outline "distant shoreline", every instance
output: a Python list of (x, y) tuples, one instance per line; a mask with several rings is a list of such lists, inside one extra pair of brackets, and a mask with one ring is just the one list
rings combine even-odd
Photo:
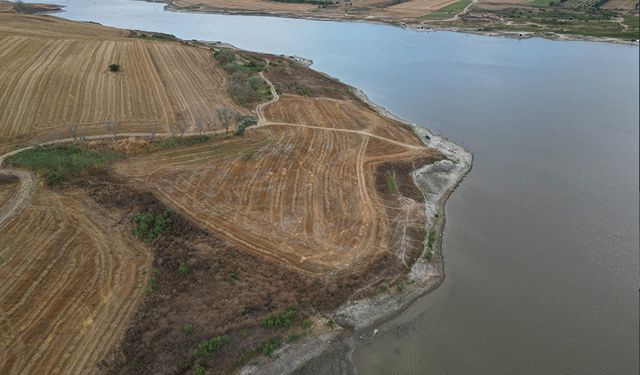
[(575, 34), (560, 34), (551, 32), (543, 33), (520, 31), (504, 31), (498, 30), (484, 31), (473, 28), (450, 26), (443, 26), (436, 24), (430, 24), (406, 23), (395, 19), (380, 17), (371, 17), (367, 18), (345, 15), (339, 15), (333, 16), (329, 14), (317, 15), (304, 14), (288, 11), (264, 11), (242, 10), (220, 9), (203, 7), (195, 9), (176, 6), (170, 1), (137, 0), (155, 3), (165, 3), (165, 11), (226, 15), (249, 16), (256, 16), (301, 19), (317, 21), (352, 22), (359, 22), (394, 26), (415, 31), (429, 32), (446, 31), (477, 35), (523, 39), (540, 38), (557, 41), (569, 41), (602, 42), (627, 45), (640, 45), (638, 40), (634, 41), (605, 37), (597, 37)]

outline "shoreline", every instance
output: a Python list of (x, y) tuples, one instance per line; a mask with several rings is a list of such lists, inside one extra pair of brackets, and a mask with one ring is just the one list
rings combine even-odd
[[(329, 331), (325, 328), (302, 339), (296, 343), (286, 345), (274, 352), (272, 359), (261, 363), (244, 365), (234, 373), (244, 375), (292, 374), (328, 351), (334, 343), (340, 342), (347, 347), (349, 360), (354, 349), (353, 340), (358, 337), (375, 337), (378, 331), (376, 328), (399, 315), (420, 299), (441, 285), (445, 278), (443, 246), (443, 234), (446, 223), (445, 207), (449, 198), (461, 183), (472, 168), (473, 156), (471, 152), (429, 129), (399, 118), (382, 106), (371, 101), (362, 90), (345, 83), (341, 83), (348, 86), (357, 98), (381, 115), (410, 128), (425, 146), (437, 149), (445, 155), (446, 159), (420, 167), (412, 172), (413, 183), (421, 190), (425, 199), (424, 208), (426, 216), (425, 233), (435, 231), (436, 239), (430, 248), (425, 238), (422, 254), (406, 275), (411, 281), (400, 290), (391, 291), (355, 301), (345, 302), (328, 317), (338, 325), (338, 329)], [(425, 260), (425, 255), (429, 252), (434, 252), (431, 262)], [(318, 316), (317, 319), (327, 321), (327, 316)], [(337, 79), (323, 72), (318, 72), (332, 79)], [(428, 179), (437, 181), (433, 185)]]
[(530, 39), (537, 38), (556, 41), (600, 42), (625, 45), (640, 46), (640, 40), (633, 41), (615, 38), (590, 36), (577, 34), (539, 33), (523, 31), (504, 31), (498, 30), (486, 31), (478, 30), (473, 28), (441, 26), (437, 24), (427, 24), (407, 23), (399, 20), (380, 18), (374, 16), (370, 18), (352, 17), (348, 15), (340, 16), (309, 15), (286, 11), (281, 12), (271, 11), (218, 9), (212, 8), (190, 9), (178, 7), (173, 4), (162, 1), (144, 0), (137, 0), (154, 3), (165, 3), (164, 10), (174, 12), (209, 14), (240, 16), (251, 16), (284, 18), (317, 21), (340, 22), (356, 22), (391, 26), (418, 32), (436, 32), (441, 31), (493, 37), (501, 37), (513, 39)]

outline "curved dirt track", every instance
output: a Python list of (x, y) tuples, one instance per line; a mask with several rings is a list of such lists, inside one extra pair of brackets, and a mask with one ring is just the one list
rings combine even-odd
[[(32, 174), (26, 171), (6, 169), (0, 169), (0, 176), (15, 176), (20, 180), (18, 190), (13, 195), (6, 205), (0, 205), (0, 231), (9, 219), (19, 213), (26, 205), (35, 187), (34, 186)], [(2, 160), (0, 157), (0, 167)]]

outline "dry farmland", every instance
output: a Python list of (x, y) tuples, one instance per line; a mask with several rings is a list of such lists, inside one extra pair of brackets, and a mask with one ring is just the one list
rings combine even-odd
[[(169, 125), (181, 121), (194, 130), (196, 122), (215, 122), (215, 105), (236, 107), (225, 91), (225, 77), (208, 50), (190, 47), (175, 42), (146, 40), (127, 38), (130, 32), (42, 17), (0, 14), (0, 63), (4, 67), (0, 73), (0, 107), (4, 109), (0, 114), (0, 151), (9, 144), (35, 139), (42, 141), (69, 137), (68, 124), (77, 124), (79, 135), (104, 134), (105, 123), (116, 122), (119, 132), (169, 132)], [(117, 73), (110, 72), (107, 65), (118, 63), (123, 68)]]
[(637, 9), (636, 7), (638, 4), (638, 0), (610, 0), (606, 2), (605, 2), (602, 8), (606, 9), (625, 10), (632, 10)]
[[(161, 146), (162, 140), (89, 141), (81, 144), (95, 152), (123, 151), (119, 161), (89, 168), (53, 187), (41, 172), (3, 169), (0, 178), (0, 336), (0, 374), (60, 373), (85, 374), (105, 369), (119, 374), (190, 372), (198, 361), (221, 374), (276, 334), (261, 327), (261, 320), (290, 306), (300, 307), (295, 323), (319, 311), (329, 313), (343, 302), (387, 290), (400, 282), (424, 249), (425, 229), (422, 195), (413, 182), (410, 171), (443, 157), (436, 151), (425, 148), (409, 127), (379, 115), (340, 83), (283, 58), (237, 51), (239, 61), (258, 61), (275, 98), (255, 111), (260, 122), (242, 137), (220, 135), (192, 144)], [(78, 135), (109, 135), (105, 123), (118, 123), (118, 133), (170, 132), (177, 123), (189, 124), (187, 133), (197, 133), (196, 123), (216, 120), (216, 107), (225, 106), (247, 115), (250, 110), (237, 106), (227, 93), (227, 70), (221, 69), (209, 49), (151, 37), (137, 39), (136, 33), (45, 17), (0, 13), (0, 107), (0, 155), (21, 144), (71, 136), (69, 123), (78, 125)], [(131, 235), (135, 215), (167, 210), (171, 216), (169, 232), (145, 243)], [(228, 334), (231, 344), (216, 358), (193, 357), (201, 341)], [(199, 328), (190, 335), (183, 334), (185, 319)], [(106, 66), (115, 62), (123, 69), (111, 73)]]

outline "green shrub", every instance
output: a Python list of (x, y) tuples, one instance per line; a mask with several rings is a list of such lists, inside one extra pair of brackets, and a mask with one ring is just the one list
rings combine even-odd
[(229, 342), (229, 337), (225, 335), (221, 336), (216, 336), (209, 340), (205, 340), (200, 343), (198, 348), (201, 354), (205, 356), (209, 356), (218, 353), (223, 347), (225, 345)]
[(430, 251), (425, 254), (425, 258), (430, 264), (431, 262), (433, 257), (433, 253), (434, 252)]
[(196, 364), (194, 368), (193, 369), (193, 374), (196, 375), (204, 375), (205, 373), (205, 368), (199, 364)]
[(109, 70), (112, 72), (118, 72), (120, 70), (120, 66), (121, 65), (113, 63), (115, 64), (110, 64), (109, 66)]
[(149, 241), (158, 237), (162, 232), (168, 228), (171, 223), (170, 215), (169, 211), (165, 210), (161, 213), (157, 213), (152, 210), (150, 210), (145, 213), (135, 216), (133, 220), (134, 224), (134, 227), (131, 232), (142, 241)]
[(190, 335), (193, 331), (193, 325), (189, 323), (185, 323), (183, 327), (183, 331), (186, 335)]
[(297, 313), (295, 308), (289, 307), (285, 312), (277, 314), (272, 315), (262, 321), (262, 326), (266, 328), (286, 328), (292, 326), (292, 321), (296, 316)]
[(236, 130), (234, 134), (236, 136), (243, 136), (245, 131), (247, 127), (253, 126), (257, 124), (257, 118), (253, 116), (245, 116), (241, 118), (240, 118), (237, 125)]
[(181, 263), (178, 269), (178, 273), (182, 276), (186, 276), (189, 272), (188, 266), (184, 263)]
[(236, 60), (235, 59), (235, 54), (230, 50), (226, 49), (222, 49), (215, 52), (214, 52), (213, 56), (223, 65), (231, 63)]

